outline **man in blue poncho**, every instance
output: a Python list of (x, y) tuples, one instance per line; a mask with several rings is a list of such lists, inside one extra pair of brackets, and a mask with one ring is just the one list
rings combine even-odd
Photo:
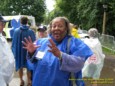
[(30, 36), (32, 39), (32, 41), (35, 41), (35, 35), (33, 31), (33, 30), (30, 29), (28, 25), (27, 27), (28, 19), (28, 18), (24, 16), (23, 16), (20, 21), (21, 21), (21, 26), (19, 28), (15, 29), (12, 42), (12, 49), (16, 62), (16, 71), (19, 71), (19, 76), (21, 83), (20, 81), (20, 86), (24, 86), (23, 75), (23, 68), (27, 68), (27, 72), (28, 86), (32, 85), (31, 84), (31, 71), (30, 73), (29, 68), (27, 64), (26, 53), (27, 55), (27, 50), (23, 48), (22, 40), (24, 40), (24, 38)]
[(49, 33), (49, 37), (47, 38), (38, 39), (38, 41), (35, 41), (37, 42), (33, 44), (33, 43), (30, 36), (29, 39), (25, 38), (25, 40), (26, 42), (23, 41), (24, 47), (29, 52), (28, 54), (28, 58), (34, 65), (32, 86), (72, 86), (70, 78), (71, 72), (75, 73), (76, 80), (77, 86), (83, 86), (82, 77), (81, 70), (83, 67), (84, 63), (87, 58), (93, 54), (92, 52), (86, 44), (79, 39), (75, 38), (74, 37), (70, 35), (70, 28), (68, 19), (64, 17), (56, 17), (51, 21), (50, 26)]

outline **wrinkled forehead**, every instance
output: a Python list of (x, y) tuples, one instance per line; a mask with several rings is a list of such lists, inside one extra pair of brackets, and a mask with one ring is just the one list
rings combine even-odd
[(54, 20), (53, 18), (52, 25), (55, 24), (65, 24), (65, 23), (64, 19), (59, 18), (55, 18)]

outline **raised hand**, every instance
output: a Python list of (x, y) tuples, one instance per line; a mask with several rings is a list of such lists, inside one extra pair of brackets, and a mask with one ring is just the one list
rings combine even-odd
[(50, 51), (49, 49), (48, 51), (53, 53), (56, 57), (60, 57), (61, 56), (61, 52), (60, 51), (56, 46), (52, 39), (49, 39), (50, 43), (50, 45), (47, 45), (50, 47)]
[(27, 49), (27, 51), (31, 54), (33, 54), (35, 51), (39, 46), (35, 45), (32, 41), (31, 37), (29, 35), (29, 39), (25, 38), (24, 37), (25, 41), (26, 42), (22, 41), (22, 42), (24, 45), (24, 47), (22, 48)]

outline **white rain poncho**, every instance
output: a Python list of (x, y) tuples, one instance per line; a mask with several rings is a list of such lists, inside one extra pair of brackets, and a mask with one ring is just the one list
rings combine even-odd
[(14, 69), (15, 65), (15, 61), (11, 50), (6, 40), (1, 34), (0, 32), (0, 86), (6, 86), (6, 84), (8, 84), (11, 80), (13, 76)]
[(102, 51), (102, 47), (100, 41), (99, 42), (98, 38), (88, 38), (90, 39), (87, 38), (83, 40), (86, 44), (90, 47), (94, 54), (93, 56), (88, 58), (85, 63), (83, 69), (82, 68), (83, 77), (92, 77), (94, 79), (99, 79), (101, 71), (103, 67), (104, 61), (105, 56)]

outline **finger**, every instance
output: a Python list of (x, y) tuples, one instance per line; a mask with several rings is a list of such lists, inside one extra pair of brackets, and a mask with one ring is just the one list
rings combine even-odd
[(23, 43), (25, 47), (26, 46), (28, 45), (23, 41), (22, 40), (22, 45)]
[(51, 50), (47, 50), (50, 52), (55, 55), (56, 53), (56, 51)]
[(27, 47), (22, 47), (25, 49), (27, 49)]
[(52, 39), (49, 39), (50, 42), (52, 46), (56, 46)]
[(51, 50), (47, 50), (52, 53), (54, 52)]
[(36, 46), (34, 47), (37, 48), (38, 48), (42, 45), (38, 45)]
[(30, 36), (29, 37), (29, 42), (32, 43), (32, 40)]
[(53, 47), (50, 45), (47, 46), (51, 48), (49, 49), (53, 52), (54, 52), (58, 49), (55, 47)]
[(52, 46), (48, 44), (48, 48), (49, 46), (51, 50), (52, 48)]
[(28, 39), (26, 37), (24, 38), (27, 44), (28, 43), (29, 43)]

